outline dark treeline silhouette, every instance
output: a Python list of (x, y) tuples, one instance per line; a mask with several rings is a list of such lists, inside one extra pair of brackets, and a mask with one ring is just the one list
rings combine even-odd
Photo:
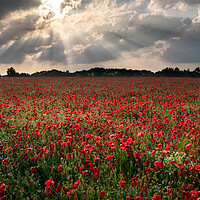
[(12, 67), (11, 67), (7, 69), (7, 76), (10, 77), (30, 77), (31, 75), (27, 73), (20, 73), (16, 72), (16, 70)]
[(54, 69), (53, 69), (49, 71), (42, 71), (34, 73), (30, 76), (35, 77), (58, 77), (67, 76), (69, 75), (69, 71), (67, 71), (65, 72)]
[(95, 77), (104, 77), (104, 76), (109, 77), (113, 77), (120, 76), (118, 77), (125, 76), (123, 77), (134, 76), (152, 76), (154, 73), (148, 70), (133, 70), (129, 69), (129, 70), (124, 68), (122, 69), (114, 69), (112, 68), (108, 69), (97, 67), (98, 68), (93, 68), (89, 70), (87, 70), (77, 71), (73, 73), (74, 76), (78, 76)]
[(31, 74), (31, 75), (27, 73), (19, 73), (12, 67), (7, 69), (7, 76), (10, 77), (63, 77), (67, 76), (68, 77), (129, 77), (136, 76), (134, 77), (143, 76), (164, 77), (187, 77), (200, 78), (200, 68), (198, 67), (193, 70), (195, 71), (190, 71), (189, 69), (185, 70), (181, 70), (178, 68), (172, 68), (168, 67), (162, 70), (157, 72), (153, 72), (149, 70), (136, 70), (128, 69), (122, 68), (124, 69), (115, 68), (111, 68), (107, 69), (100, 67), (92, 68), (88, 70), (77, 71), (73, 73), (71, 73), (68, 71), (61, 71), (54, 69), (47, 71), (42, 71)]

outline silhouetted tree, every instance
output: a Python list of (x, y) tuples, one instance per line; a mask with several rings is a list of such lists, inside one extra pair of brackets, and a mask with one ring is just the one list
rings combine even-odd
[(200, 73), (200, 67), (196, 67), (194, 71), (194, 72), (199, 73)]
[(7, 75), (10, 76), (16, 76), (17, 74), (16, 70), (12, 67), (11, 67), (7, 69)]
[(175, 69), (176, 72), (180, 72), (180, 70), (177, 66)]

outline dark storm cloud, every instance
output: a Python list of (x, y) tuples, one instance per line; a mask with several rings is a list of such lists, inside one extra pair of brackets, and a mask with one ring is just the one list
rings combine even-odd
[[(135, 1), (129, 0), (81, 0), (83, 2), (66, 14), (66, 18), (61, 20), (60, 26), (56, 26), (56, 22), (50, 16), (47, 21), (42, 14), (29, 14), (25, 13), (19, 18), (19, 13), (32, 8), (40, 6), (41, 0), (0, 0), (0, 31), (0, 63), (22, 63), (26, 60), (26, 56), (32, 56), (33, 60), (38, 62), (49, 61), (54, 64), (59, 63), (64, 64), (89, 64), (114, 60), (122, 58), (124, 54), (130, 54), (132, 58), (145, 56), (145, 49), (152, 52), (151, 56), (155, 56), (154, 51), (156, 47), (156, 54), (165, 61), (175, 63), (180, 62), (191, 63), (200, 62), (199, 56), (200, 48), (200, 24), (197, 19), (195, 24), (193, 19), (188, 17), (165, 16), (162, 12), (155, 12), (164, 9), (174, 9), (178, 3), (184, 3), (190, 6), (200, 6), (200, 0), (139, 0)], [(64, 0), (63, 10), (70, 4), (71, 0)], [(6, 14), (16, 11), (16, 21), (15, 19)], [(165, 49), (159, 54), (158, 48)], [(166, 44), (166, 48), (162, 47)]]
[(35, 30), (36, 30), (36, 23), (39, 18), (37, 15), (29, 15), (24, 18), (22, 19), (24, 20), (18, 19), (20, 20), (15, 20), (9, 23), (4, 29), (1, 33), (0, 36), (0, 48), (3, 44), (7, 44), (9, 41), (14, 40), (19, 40), (24, 37), (27, 33), (32, 32)]
[[(146, 46), (146, 44), (140, 40), (138, 42), (138, 39), (135, 31), (127, 30), (129, 31), (125, 30), (127, 31), (112, 32), (108, 32), (104, 34), (105, 38), (106, 41), (112, 44), (115, 44), (115, 47), (121, 51), (135, 51)], [(134, 32), (134, 37), (133, 35)]]
[(127, 31), (126, 36), (128, 35), (131, 39), (131, 37), (136, 39), (134, 40), (138, 42), (138, 43), (143, 44), (147, 46), (152, 45), (155, 41), (162, 40), (166, 40), (170, 38), (181, 34), (183, 24), (181, 20), (183, 20), (181, 18), (171, 17), (167, 17), (159, 15), (148, 15), (139, 20), (135, 23), (131, 21), (129, 27), (133, 27)]
[(1, 63), (6, 64), (14, 63), (21, 64), (24, 62), (26, 55), (32, 55), (41, 51), (40, 47), (43, 45), (45, 46), (50, 44), (48, 40), (45, 41), (43, 38), (37, 37), (39, 38), (31, 38), (24, 40), (18, 40), (13, 43), (9, 48), (2, 52), (0, 50), (0, 59)]
[(164, 59), (170, 62), (175, 63), (195, 63), (200, 62), (200, 24), (197, 24), (190, 27), (190, 32), (185, 32), (185, 35), (179, 39), (177, 40), (171, 41), (170, 46), (164, 54)]
[[(27, 15), (25, 18), (12, 21), (4, 27), (3, 31), (0, 33), (0, 62), (6, 64), (11, 63), (15, 63), (22, 64), (25, 59), (26, 55), (31, 55), (38, 52), (39, 51), (35, 48), (39, 48), (42, 45), (48, 45), (48, 41), (39, 36), (39, 37), (34, 38), (32, 37), (32, 33), (37, 30), (36, 25), (37, 20), (38, 21), (39, 17), (36, 15)], [(29, 34), (28, 38), (25, 38), (26, 35)], [(3, 46), (4, 44), (4, 48), (1, 48)]]
[[(135, 15), (134, 17), (121, 19), (122, 21), (116, 26), (116, 30), (110, 31), (106, 31), (102, 32), (104, 37), (98, 42), (94, 46), (94, 44), (85, 49), (81, 54), (73, 51), (73, 63), (77, 64), (102, 62), (116, 59), (120, 57), (124, 52), (134, 52), (140, 49), (149, 47), (153, 46), (155, 42), (162, 40), (166, 40), (170, 42), (170, 39), (174, 37), (180, 37), (188, 30), (188, 26), (191, 24), (191, 20), (187, 19), (183, 20), (182, 18), (178, 18), (172, 17), (171, 18), (163, 16), (148, 15), (142, 18), (141, 19), (139, 15)], [(126, 24), (126, 28), (120, 29), (122, 25)]]
[(42, 48), (42, 52), (40, 56), (36, 59), (39, 61), (50, 61), (55, 64), (58, 63), (66, 64), (66, 58), (67, 58), (64, 52), (65, 50), (62, 40), (58, 39), (53, 40), (55, 41), (51, 41), (51, 45), (50, 47)]
[(148, 16), (138, 23), (134, 27), (135, 32), (133, 33), (126, 34), (126, 38), (129, 35), (133, 37), (139, 44), (143, 44), (147, 47), (152, 45), (156, 42), (160, 40), (161, 41), (165, 41), (169, 46), (164, 54), (161, 56), (165, 61), (173, 63), (195, 63), (200, 62), (200, 23), (192, 23), (192, 20), (189, 18), (182, 19), (182, 18), (158, 16)]
[(0, 20), (5, 17), (8, 13), (15, 11), (23, 10), (27, 10), (34, 7), (38, 7), (40, 5), (41, 1), (42, 0), (0, 0)]
[(102, 62), (116, 59), (117, 58), (120, 56), (119, 52), (114, 50), (110, 50), (110, 48), (106, 48), (106, 46), (98, 45), (94, 44), (86, 48), (84, 52), (80, 54), (76, 52), (73, 52), (72, 56), (71, 54), (72, 63), (75, 64), (88, 64)]

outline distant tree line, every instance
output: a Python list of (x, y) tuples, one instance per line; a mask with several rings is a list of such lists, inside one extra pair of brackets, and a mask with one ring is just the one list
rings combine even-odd
[(7, 69), (7, 76), (10, 77), (30, 77), (31, 75), (27, 73), (20, 73), (16, 72), (16, 70), (12, 67), (11, 67)]
[(162, 70), (157, 72), (153, 72), (149, 70), (136, 70), (128, 69), (122, 68), (124, 69), (115, 68), (111, 68), (107, 69), (100, 67), (92, 68), (88, 70), (77, 71), (73, 73), (71, 73), (68, 71), (61, 71), (54, 69), (47, 71), (42, 71), (31, 74), (25, 73), (19, 73), (12, 67), (11, 67), (7, 69), (7, 77), (66, 77), (64, 76), (71, 77), (131, 77), (136, 76), (134, 77), (143, 76), (166, 77), (188, 77), (199, 78), (200, 76), (200, 68), (198, 67), (191, 71), (189, 69), (185, 70), (180, 70), (177, 66), (176, 68), (172, 68), (168, 67)]

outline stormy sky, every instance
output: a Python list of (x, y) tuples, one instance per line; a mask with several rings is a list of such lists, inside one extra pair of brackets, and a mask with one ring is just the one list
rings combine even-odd
[(153, 71), (157, 71), (166, 67), (178, 67), (181, 69), (193, 69), (200, 66), (200, 0), (0, 0), (0, 74), (5, 74), (7, 68), (13, 66), (19, 72), (25, 72), (32, 73), (38, 71), (52, 69), (75, 71), (98, 66), (139, 69), (149, 69)]

